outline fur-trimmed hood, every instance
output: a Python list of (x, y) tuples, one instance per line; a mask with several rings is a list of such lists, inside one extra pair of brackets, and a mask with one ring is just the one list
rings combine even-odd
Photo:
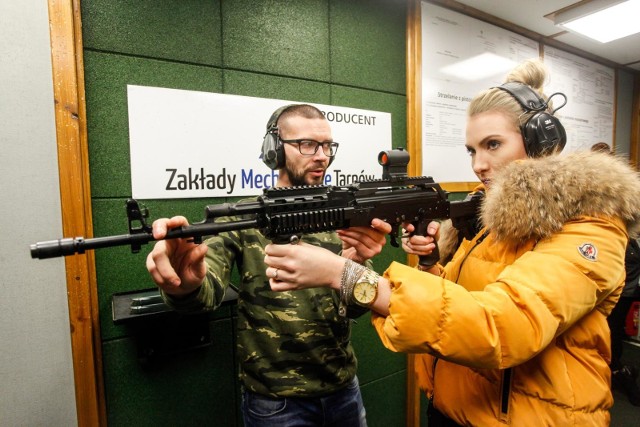
[(513, 240), (542, 239), (558, 232), (568, 220), (582, 216), (619, 217), (625, 222), (629, 235), (636, 237), (640, 228), (640, 175), (627, 164), (626, 160), (608, 154), (588, 152), (579, 152), (561, 156), (553, 156), (512, 162), (495, 176), (482, 206), (481, 215), (482, 222), (493, 232), (498, 240)]

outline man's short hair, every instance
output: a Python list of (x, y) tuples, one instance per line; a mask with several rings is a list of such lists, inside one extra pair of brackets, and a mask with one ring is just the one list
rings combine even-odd
[(289, 117), (300, 116), (309, 119), (324, 119), (325, 117), (322, 111), (316, 107), (312, 105), (306, 104), (293, 104), (285, 109), (281, 112), (278, 118), (278, 123), (281, 119)]

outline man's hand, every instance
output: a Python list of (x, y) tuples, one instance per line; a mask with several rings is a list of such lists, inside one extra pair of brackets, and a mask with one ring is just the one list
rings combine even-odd
[(391, 225), (379, 219), (376, 218), (372, 220), (370, 227), (354, 227), (343, 230), (337, 230), (337, 233), (343, 243), (342, 256), (359, 263), (363, 263), (367, 260), (380, 253), (386, 242), (386, 235), (390, 233), (392, 229)]
[[(157, 286), (169, 295), (182, 296), (189, 294), (200, 287), (206, 274), (206, 266), (204, 258), (208, 248), (205, 244), (198, 245), (185, 239), (172, 239), (168, 240), (161, 240), (156, 243), (151, 253), (147, 257), (146, 266)], [(164, 237), (169, 229), (188, 225), (187, 219), (181, 215), (169, 219), (163, 218), (153, 222), (153, 235), (156, 240)]]

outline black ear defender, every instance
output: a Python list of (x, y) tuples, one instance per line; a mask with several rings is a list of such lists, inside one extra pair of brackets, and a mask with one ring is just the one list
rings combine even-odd
[(548, 98), (550, 99), (557, 94), (564, 98), (564, 102), (561, 106), (550, 112), (546, 112), (549, 103), (540, 97), (537, 92), (525, 84), (517, 82), (507, 82), (496, 88), (506, 91), (515, 99), (516, 99), (526, 112), (535, 112), (535, 114), (528, 119), (526, 123), (521, 124), (521, 132), (523, 136), (526, 154), (530, 157), (539, 157), (550, 153), (562, 151), (566, 143), (567, 138), (565, 129), (557, 117), (552, 114), (556, 111), (566, 105), (567, 99), (563, 93), (555, 93)]
[(283, 144), (280, 139), (277, 124), (278, 120), (285, 110), (295, 105), (296, 104), (290, 104), (279, 108), (272, 114), (267, 124), (266, 131), (263, 141), (261, 153), (261, 158), (266, 165), (273, 170), (282, 168), (285, 164), (285, 157)]

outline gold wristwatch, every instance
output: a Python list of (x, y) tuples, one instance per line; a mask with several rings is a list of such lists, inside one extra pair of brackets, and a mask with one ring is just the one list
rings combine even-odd
[(375, 272), (371, 270), (366, 270), (356, 282), (353, 288), (352, 298), (355, 303), (361, 306), (368, 307), (374, 302), (377, 296), (379, 275)]

